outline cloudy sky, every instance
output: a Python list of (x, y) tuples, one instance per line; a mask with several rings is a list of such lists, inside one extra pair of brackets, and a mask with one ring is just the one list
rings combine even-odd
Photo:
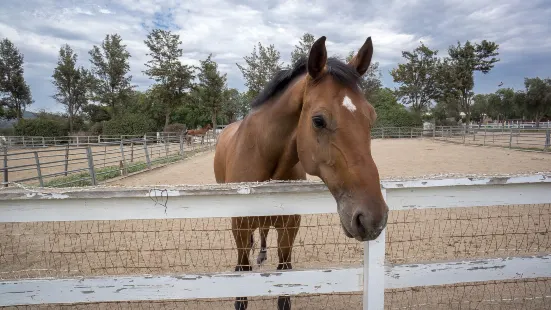
[(522, 88), (524, 76), (551, 77), (551, 2), (544, 0), (504, 0), (499, 2), (487, 0), (429, 0), (336, 1), (216, 0), (192, 1), (168, 0), (1, 0), (0, 21), (0, 38), (9, 38), (25, 56), (25, 77), (30, 85), (36, 103), (29, 110), (45, 109), (59, 112), (62, 107), (49, 97), (55, 92), (50, 81), (60, 46), (69, 43), (79, 55), (79, 64), (89, 67), (88, 52), (94, 44), (99, 45), (107, 33), (119, 33), (132, 56), (130, 61), (134, 83), (143, 91), (152, 83), (143, 73), (147, 49), (143, 42), (150, 28), (161, 27), (179, 33), (183, 42), (184, 62), (194, 65), (211, 53), (223, 72), (227, 73), (229, 86), (244, 90), (243, 79), (235, 63), (242, 63), (242, 57), (249, 54), (256, 43), (273, 44), (281, 53), (284, 62), (288, 62), (293, 47), (304, 32), (311, 32), (316, 38), (325, 34), (329, 54), (345, 55), (351, 50), (357, 50), (368, 36), (372, 36), (374, 47), (374, 61), (380, 62), (384, 86), (395, 87), (388, 72), (401, 60), (401, 51), (414, 49), (421, 41), (445, 54), (449, 45), (467, 40), (476, 41), (484, 39), (496, 41), (500, 46), (500, 61), (489, 75), (477, 75), (475, 92), (494, 92), (501, 80), (505, 87)]

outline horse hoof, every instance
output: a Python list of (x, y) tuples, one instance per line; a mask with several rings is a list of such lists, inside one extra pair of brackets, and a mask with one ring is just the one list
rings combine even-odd
[(279, 296), (278, 299), (278, 310), (291, 310), (291, 301), (289, 296)]
[(246, 297), (238, 297), (235, 302), (234, 305), (235, 310), (246, 310), (248, 306), (248, 301)]

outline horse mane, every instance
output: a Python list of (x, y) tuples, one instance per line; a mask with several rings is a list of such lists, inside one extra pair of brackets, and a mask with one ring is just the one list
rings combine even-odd
[[(296, 62), (294, 66), (277, 72), (259, 94), (251, 103), (251, 108), (256, 108), (261, 106), (273, 98), (284, 92), (294, 79), (303, 74), (307, 73), (307, 68), (308, 58), (304, 56)], [(326, 74), (314, 81), (315, 84), (322, 80), (325, 76), (329, 75), (344, 86), (356, 89), (358, 87), (358, 82), (360, 77), (356, 70), (336, 57), (331, 57), (327, 59), (326, 66)]]

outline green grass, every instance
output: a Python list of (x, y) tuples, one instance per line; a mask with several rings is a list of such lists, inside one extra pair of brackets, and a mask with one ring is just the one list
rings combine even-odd
[[(90, 174), (89, 172), (82, 172), (66, 176), (54, 178), (44, 183), (44, 187), (76, 187), (91, 186), (92, 184)], [(119, 166), (109, 166), (96, 169), (95, 171), (97, 183), (120, 176), (120, 170)], [(151, 167), (177, 162), (183, 158), (179, 155), (171, 155), (171, 156), (155, 159), (151, 161)], [(132, 163), (127, 166), (127, 172), (128, 174), (146, 170), (147, 166), (146, 162), (140, 162), (142, 161)]]

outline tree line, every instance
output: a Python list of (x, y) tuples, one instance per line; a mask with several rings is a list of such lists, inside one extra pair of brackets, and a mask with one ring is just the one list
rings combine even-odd
[[(57, 64), (50, 78), (56, 92), (51, 96), (64, 107), (65, 113), (58, 115), (42, 111), (35, 120), (22, 120), (22, 112), (34, 102), (29, 86), (25, 83), (23, 65), (24, 57), (9, 39), (5, 38), (0, 43), (0, 117), (19, 120), (15, 126), (15, 133), (29, 135), (61, 135), (78, 132), (93, 134), (140, 134), (153, 131), (180, 131), (186, 128), (195, 128), (210, 122), (215, 129), (217, 124), (228, 124), (241, 118), (249, 112), (249, 104), (277, 71), (291, 66), (307, 55), (316, 37), (306, 32), (292, 51), (289, 65), (282, 62), (280, 53), (273, 44), (265, 45), (258, 41), (250, 55), (243, 57), (242, 63), (235, 63), (245, 81), (246, 90), (242, 92), (227, 86), (227, 74), (221, 73), (211, 53), (196, 66), (182, 63), (183, 49), (179, 35), (168, 30), (152, 29), (143, 42), (148, 47), (147, 60), (143, 74), (153, 81), (152, 85), (145, 91), (137, 90), (130, 72), (130, 53), (119, 34), (107, 34), (99, 46), (94, 45), (88, 52), (89, 66), (77, 66), (78, 55), (68, 43), (60, 47)], [(389, 72), (399, 87), (392, 89), (382, 86), (379, 62), (374, 62), (359, 83), (364, 95), (374, 106), (378, 115), (377, 126), (420, 126), (424, 120), (431, 120), (439, 124), (461, 120), (460, 113), (465, 113), (467, 123), (473, 120), (480, 121), (484, 116), (496, 119), (519, 118), (532, 118), (537, 121), (551, 111), (551, 79), (525, 78), (525, 90), (500, 89), (494, 94), (474, 94), (474, 75), (477, 71), (487, 75), (498, 61), (498, 44), (484, 40), (479, 43), (466, 41), (449, 47), (447, 57), (439, 58), (437, 50), (433, 50), (422, 43), (412, 51), (402, 51), (404, 61)], [(346, 55), (332, 55), (348, 61), (354, 54), (353, 50)]]
[[(524, 78), (524, 89), (501, 88), (491, 94), (475, 94), (473, 90), (475, 85), (474, 76), (476, 72), (486, 74), (490, 72), (499, 61), (498, 56), (499, 45), (494, 42), (483, 40), (479, 42), (474, 42), (467, 41), (463, 44), (459, 42), (449, 47), (447, 56), (441, 58), (437, 56), (439, 50), (433, 50), (422, 43), (412, 51), (406, 51), (401, 54), (406, 61), (390, 72), (394, 81), (400, 85), (395, 92), (404, 104), (409, 105), (414, 112), (426, 115), (440, 125), (456, 124), (459, 120), (468, 124), (472, 121), (483, 122), (488, 119), (499, 121), (511, 119), (534, 120), (537, 127), (544, 116), (551, 116), (551, 78), (528, 77)], [(462, 120), (461, 112), (466, 118)]]

